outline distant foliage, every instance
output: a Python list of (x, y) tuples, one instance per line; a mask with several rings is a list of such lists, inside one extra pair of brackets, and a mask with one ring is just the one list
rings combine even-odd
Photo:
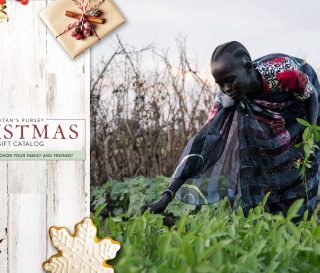
[(122, 179), (140, 175), (150, 177), (160, 175), (171, 176), (180, 154), (187, 141), (205, 122), (216, 91), (210, 74), (202, 75), (195, 61), (190, 61), (187, 56), (185, 42), (181, 39), (177, 42), (179, 55), (178, 61), (170, 60), (168, 51), (163, 52), (152, 46), (137, 50), (131, 46), (122, 44), (119, 38), (117, 48), (109, 60), (105, 61), (100, 65), (97, 73), (93, 74), (90, 99), (91, 109), (91, 181), (96, 186), (110, 179)]

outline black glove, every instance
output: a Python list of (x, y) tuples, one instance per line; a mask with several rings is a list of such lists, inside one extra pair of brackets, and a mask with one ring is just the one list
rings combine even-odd
[(144, 213), (145, 210), (150, 209), (151, 212), (156, 213), (160, 213), (164, 211), (168, 204), (172, 201), (172, 197), (169, 192), (164, 192), (161, 199), (158, 201), (153, 203), (145, 204), (144, 204), (140, 207), (141, 213)]

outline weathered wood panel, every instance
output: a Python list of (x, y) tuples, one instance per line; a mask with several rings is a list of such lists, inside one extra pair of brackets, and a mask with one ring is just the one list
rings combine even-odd
[[(59, 45), (40, 19), (39, 12), (47, 5), (46, 1), (31, 1), (26, 7), (14, 1), (9, 1), (8, 6), (10, 21), (6, 23), (0, 24), (0, 49), (1, 53), (0, 72), (0, 86), (1, 90), (0, 103), (0, 117), (32, 117), (80, 119), (86, 119), (86, 128), (87, 134), (86, 151), (89, 155), (89, 114), (90, 56), (89, 52), (72, 61)], [(21, 273), (38, 273), (43, 272), (41, 265), (44, 260), (55, 252), (52, 248), (49, 240), (48, 229), (51, 225), (61, 225), (73, 228), (74, 224), (89, 214), (89, 160), (85, 161), (16, 161), (0, 162), (0, 239), (7, 236), (0, 244), (0, 272)], [(4, 232), (8, 226), (8, 237)]]

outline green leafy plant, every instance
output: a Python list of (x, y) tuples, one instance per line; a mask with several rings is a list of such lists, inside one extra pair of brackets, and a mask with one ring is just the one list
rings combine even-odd
[[(101, 186), (91, 187), (91, 210), (96, 211), (101, 205), (105, 205), (101, 210), (102, 215), (111, 215), (113, 216), (124, 215), (128, 217), (132, 216), (139, 211), (141, 204), (153, 202), (159, 199), (164, 188), (168, 186), (170, 179), (160, 176), (156, 177), (150, 178), (137, 177), (133, 179), (128, 179), (122, 182), (114, 180), (109, 181)], [(166, 209), (167, 214), (168, 213), (178, 217), (182, 212), (189, 213), (195, 209), (195, 206), (183, 203), (177, 200), (172, 201)]]
[[(148, 211), (141, 215), (138, 209), (140, 204), (146, 200), (151, 201), (158, 199), (163, 188), (163, 183), (167, 185), (168, 179), (161, 177), (150, 179), (139, 177), (121, 182), (110, 181), (112, 188), (105, 186), (108, 195), (112, 199), (98, 204), (94, 198), (97, 197), (101, 202), (103, 193), (97, 190), (91, 197), (96, 207), (91, 216), (98, 228), (98, 237), (110, 236), (121, 243), (121, 248), (116, 259), (110, 262), (117, 273), (128, 272), (162, 273), (179, 272), (201, 273), (210, 272), (226, 273), (233, 272), (266, 272), (270, 273), (309, 272), (314, 273), (319, 272), (320, 262), (320, 228), (317, 222), (317, 211), (310, 217), (305, 213), (302, 220), (296, 224), (291, 221), (297, 216), (303, 201), (298, 199), (289, 209), (286, 216), (269, 214), (264, 209), (268, 196), (264, 198), (260, 205), (250, 210), (248, 216), (244, 217), (242, 209), (231, 210), (228, 200), (223, 200), (217, 205), (203, 206), (197, 213), (193, 213), (194, 207), (185, 207), (183, 203), (176, 201), (170, 204), (177, 221), (168, 228), (165, 215), (152, 214)], [(114, 202), (113, 207), (127, 205), (121, 209), (125, 212), (117, 215), (107, 210), (110, 202)], [(135, 190), (142, 190), (145, 196), (143, 200), (138, 200), (140, 195)], [(129, 194), (136, 194), (131, 199)], [(130, 216), (127, 210), (131, 208)], [(124, 184), (116, 186), (117, 183)]]
[(263, 204), (251, 210), (247, 218), (245, 218), (240, 208), (230, 214), (228, 208), (228, 203), (225, 199), (220, 206), (213, 209), (208, 206), (203, 206), (197, 214), (182, 214), (176, 224), (169, 228), (163, 224), (164, 217), (160, 215), (154, 215), (147, 212), (142, 216), (139, 212), (127, 220), (117, 217), (100, 218), (100, 231), (99, 236), (110, 236), (121, 243), (121, 249), (117, 258), (110, 262), (117, 273), (126, 272), (182, 272), (255, 272), (319, 272), (320, 260), (320, 228), (317, 224), (315, 215), (308, 221), (306, 212), (304, 220), (295, 225), (290, 220), (296, 217), (303, 200), (298, 201), (289, 209), (287, 217), (280, 215), (272, 215), (265, 212)]
[(302, 142), (298, 144), (295, 145), (296, 148), (302, 148), (303, 152), (301, 155), (301, 159), (296, 160), (296, 165), (297, 167), (300, 171), (300, 176), (304, 184), (307, 198), (307, 202), (308, 201), (307, 186), (307, 172), (312, 166), (312, 162), (311, 157), (316, 155), (315, 154), (315, 149), (319, 149), (319, 147), (316, 143), (320, 142), (320, 133), (319, 135), (320, 126), (311, 124), (305, 120), (298, 118), (297, 117), (297, 121), (302, 125), (306, 127), (304, 130), (302, 137)]

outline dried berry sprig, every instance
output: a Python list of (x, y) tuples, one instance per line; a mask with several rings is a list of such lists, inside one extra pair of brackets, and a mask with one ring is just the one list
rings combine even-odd
[(91, 24), (83, 17), (82, 19), (78, 20), (78, 24), (75, 29), (71, 32), (71, 36), (78, 40), (84, 39), (89, 36), (93, 34), (92, 29), (93, 31), (93, 25)]
[(96, 7), (101, 4), (105, 0), (100, 0), (92, 6), (93, 7), (88, 8), (92, 0), (88, 0), (85, 5), (85, 0), (72, 0), (81, 11), (81, 14), (75, 13), (70, 11), (66, 11), (66, 16), (79, 19), (76, 21), (66, 26), (65, 30), (55, 37), (57, 38), (74, 28), (76, 29), (72, 31), (71, 36), (78, 40), (83, 39), (93, 34), (100, 40), (100, 38), (94, 28), (93, 23), (102, 24), (106, 21), (102, 18), (98, 18), (98, 14), (101, 14), (99, 10)]

